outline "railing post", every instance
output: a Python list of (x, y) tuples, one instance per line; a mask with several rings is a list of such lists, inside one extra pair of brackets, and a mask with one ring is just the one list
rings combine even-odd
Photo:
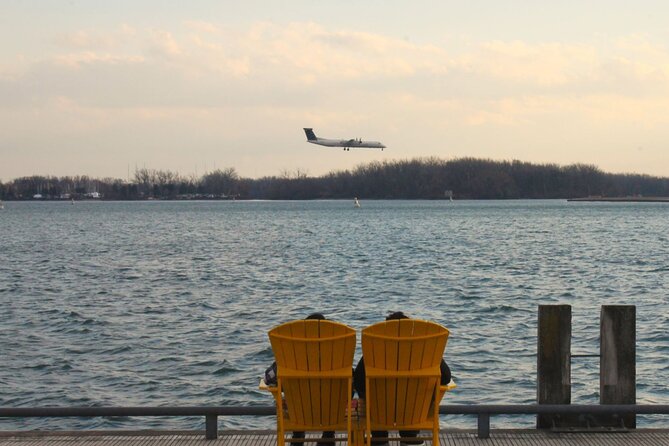
[[(636, 404), (636, 368), (635, 364), (636, 356), (636, 307), (632, 305), (605, 305), (601, 307), (600, 332), (600, 404)], [(626, 428), (636, 428), (636, 414), (628, 414), (620, 417), (609, 416), (599, 417), (598, 421), (603, 425), (608, 426), (621, 427), (621, 418)]]
[[(571, 367), (570, 358), (571, 336), (571, 305), (539, 305), (538, 324), (537, 379), (537, 404), (571, 404)], [(567, 421), (564, 416), (556, 414), (537, 414), (537, 428), (549, 428), (565, 425)]]
[(489, 438), (490, 434), (490, 414), (486, 412), (480, 412), (478, 415), (478, 431), (477, 429), (478, 438), (484, 439)]
[(205, 421), (205, 435), (207, 440), (212, 440), (216, 439), (218, 434), (218, 430), (217, 415), (213, 414), (213, 415), (207, 413)]

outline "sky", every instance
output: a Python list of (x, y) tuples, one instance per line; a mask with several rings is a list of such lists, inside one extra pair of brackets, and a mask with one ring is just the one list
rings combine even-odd
[[(0, 181), (31, 175), (85, 175), (126, 179), (137, 168), (169, 170), (192, 176), (232, 166), (243, 178), (299, 173), (314, 175), (353, 168), (364, 163), (428, 157), (447, 159), (470, 157), (558, 164), (591, 163), (605, 171), (669, 176), (669, 8), (667, 1), (436, 1), (337, 1), (115, 0), (0, 0)], [(346, 151), (307, 144), (302, 127), (313, 127), (317, 135), (328, 138), (359, 138), (382, 141), (388, 149)]]

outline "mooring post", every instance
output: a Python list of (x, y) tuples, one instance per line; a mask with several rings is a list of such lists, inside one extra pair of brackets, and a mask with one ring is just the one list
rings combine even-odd
[[(636, 404), (636, 307), (632, 305), (605, 305), (601, 307), (600, 332), (600, 404)], [(607, 426), (621, 427), (621, 420), (626, 428), (636, 428), (636, 414), (627, 414), (629, 415), (600, 417), (599, 420), (602, 425)]]
[[(537, 404), (571, 404), (571, 370), (570, 357), (571, 335), (571, 305), (540, 305), (538, 319), (537, 387)], [(537, 414), (537, 428), (547, 428), (563, 426), (566, 417), (555, 414)]]
[(217, 438), (218, 432), (217, 415), (213, 415), (207, 414), (205, 417), (205, 436), (207, 440), (212, 440)]
[(478, 438), (486, 439), (490, 437), (490, 414), (485, 412), (478, 413), (477, 428), (477, 432)]

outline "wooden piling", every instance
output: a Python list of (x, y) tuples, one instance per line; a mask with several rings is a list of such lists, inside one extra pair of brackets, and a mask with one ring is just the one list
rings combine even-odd
[[(600, 404), (636, 404), (636, 307), (632, 305), (605, 305), (601, 307), (600, 332)], [(634, 414), (620, 416), (598, 417), (599, 423), (604, 426), (612, 426), (621, 427), (621, 420), (625, 428), (636, 428), (636, 418)]]
[[(538, 319), (537, 385), (537, 404), (571, 404), (571, 369), (570, 358), (571, 336), (571, 305), (540, 305)], [(565, 427), (572, 426), (571, 417), (555, 414), (542, 414), (537, 416), (537, 428)]]

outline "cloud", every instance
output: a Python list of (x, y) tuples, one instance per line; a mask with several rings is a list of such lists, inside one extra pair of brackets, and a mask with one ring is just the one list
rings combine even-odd
[(597, 51), (594, 47), (583, 45), (568, 45), (556, 43), (550, 43), (530, 44), (519, 41), (506, 42), (500, 41), (480, 43), (478, 51), (456, 60), (455, 64), (463, 69), (487, 76), (522, 83), (537, 84), (541, 86), (562, 85), (585, 79), (590, 79), (597, 70), (598, 60)]
[(126, 24), (122, 24), (115, 29), (107, 32), (98, 30), (92, 30), (84, 29), (58, 34), (53, 41), (59, 46), (68, 49), (82, 49), (91, 50), (98, 49), (108, 50), (114, 48), (118, 48), (126, 44), (136, 36), (137, 32), (134, 28)]
[(395, 79), (409, 77), (420, 71), (433, 71), (442, 69), (446, 55), (445, 51), (432, 46), (411, 44), (403, 40), (366, 32), (354, 31), (332, 31), (313, 23), (293, 23), (283, 27), (267, 24), (256, 25), (249, 34), (251, 41), (255, 43), (251, 49), (261, 58), (283, 69), (296, 72), (298, 78), (310, 84), (325, 80)]
[(219, 26), (210, 22), (193, 20), (190, 20), (185, 22), (186, 27), (198, 33), (217, 34), (221, 32), (222, 28)]
[(151, 33), (151, 44), (149, 50), (150, 53), (166, 57), (172, 57), (181, 55), (183, 51), (182, 47), (177, 42), (172, 33), (162, 30), (153, 30)]
[(85, 51), (83, 52), (57, 55), (50, 61), (55, 65), (64, 66), (77, 69), (85, 65), (107, 65), (130, 64), (136, 64), (141, 63), (146, 59), (142, 56), (116, 55), (109, 53), (98, 53), (90, 51)]
[(631, 35), (617, 40), (614, 53), (606, 64), (606, 71), (610, 79), (617, 81), (622, 80), (631, 80), (640, 84), (646, 84), (656, 91), (659, 86), (665, 92), (669, 86), (669, 52), (665, 46), (651, 42), (647, 36), (637, 35)]

